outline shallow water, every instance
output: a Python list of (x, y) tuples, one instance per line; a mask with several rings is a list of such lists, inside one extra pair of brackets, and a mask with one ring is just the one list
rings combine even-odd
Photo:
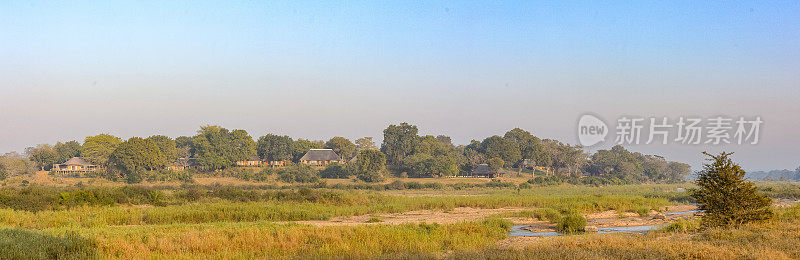
[[(656, 230), (661, 228), (665, 225), (641, 225), (639, 226), (609, 227), (604, 227), (599, 229), (597, 233), (620, 233), (624, 232), (629, 233), (645, 233), (652, 230)], [(522, 228), (528, 225), (514, 225), (511, 229), (508, 236), (514, 237), (518, 236), (529, 237), (546, 237), (561, 236), (566, 234), (552, 231), (544, 232), (531, 232)]]

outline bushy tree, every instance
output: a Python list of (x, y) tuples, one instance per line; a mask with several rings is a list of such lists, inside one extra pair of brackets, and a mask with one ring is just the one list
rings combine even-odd
[(370, 149), (359, 152), (356, 162), (354, 162), (354, 171), (358, 178), (367, 182), (378, 182), (384, 180), (384, 173), (386, 166), (386, 158), (384, 154), (377, 150), (372, 150)]
[(356, 155), (356, 149), (357, 149), (356, 145), (349, 140), (343, 137), (337, 137), (339, 136), (331, 138), (328, 142), (326, 142), (324, 147), (327, 149), (331, 149), (344, 160), (348, 160), (352, 158)]
[(145, 139), (156, 144), (164, 158), (163, 159), (164, 164), (159, 167), (163, 167), (176, 160), (179, 156), (179, 152), (176, 143), (172, 138), (162, 135), (154, 135)]
[(329, 165), (324, 169), (319, 172), (319, 173), (322, 178), (333, 179), (345, 179), (349, 178), (352, 174), (351, 168), (355, 167), (348, 167), (345, 165), (335, 163), (330, 165)]
[(701, 222), (704, 227), (729, 226), (737, 225), (771, 218), (773, 214), (771, 207), (772, 200), (768, 197), (760, 194), (754, 184), (744, 179), (745, 171), (728, 157), (732, 154), (723, 152), (719, 155), (714, 155), (704, 152), (705, 155), (710, 156), (710, 163), (705, 164), (696, 181), (698, 188), (691, 191), (692, 196), (696, 199), (700, 210), (704, 212)]
[(222, 127), (209, 125), (201, 127), (197, 135), (193, 137), (192, 141), (195, 154), (196, 154), (198, 163), (204, 168), (210, 170), (214, 170), (223, 169), (234, 166), (236, 161), (246, 160), (256, 155), (255, 143), (245, 130), (236, 130), (230, 131)]
[(358, 152), (371, 149), (374, 150), (378, 150), (377, 146), (375, 144), (372, 139), (374, 138), (372, 137), (364, 137), (357, 139), (355, 142), (356, 147)]
[(387, 164), (393, 167), (401, 167), (401, 165), (406, 156), (410, 155), (413, 151), (418, 141), (418, 135), (417, 137), (418, 127), (404, 122), (399, 125), (389, 125), (383, 132), (385, 136), (380, 149), (386, 156)]
[(57, 159), (55, 160), (59, 163), (62, 163), (74, 157), (79, 157), (81, 154), (81, 150), (82, 148), (80, 143), (76, 141), (70, 141), (63, 143), (59, 142), (53, 147), (57, 155)]
[(296, 164), (291, 166), (278, 169), (278, 179), (284, 182), (291, 183), (295, 182), (302, 183), (306, 183), (317, 182), (319, 179), (318, 173), (311, 166), (300, 164)]
[(58, 156), (56, 152), (51, 145), (47, 144), (38, 144), (35, 148), (29, 149), (29, 159), (35, 163), (36, 167), (42, 170), (50, 170), (53, 164), (57, 163)]
[(500, 158), (505, 162), (505, 166), (509, 167), (513, 165), (522, 159), (521, 151), (518, 144), (509, 139), (504, 138), (499, 136), (493, 136), (485, 139), (482, 143), (481, 152), (485, 154), (487, 158)]
[(82, 157), (95, 164), (106, 166), (106, 165), (110, 155), (122, 142), (120, 138), (107, 134), (100, 134), (93, 136), (89, 136), (85, 138), (81, 153)]
[(500, 158), (496, 157), (488, 160), (488, 165), (492, 172), (498, 172), (503, 167), (504, 163), (504, 161)]
[(138, 137), (132, 137), (118, 146), (109, 157), (108, 162), (118, 174), (118, 176), (130, 183), (137, 183), (142, 181), (146, 176), (146, 172), (156, 170), (162, 168), (166, 163), (166, 159), (161, 152), (157, 144), (152, 140), (145, 139)]
[(268, 134), (259, 138), (257, 144), (257, 151), (258, 155), (262, 160), (271, 161), (285, 161), (293, 159), (292, 153), (292, 149), (294, 141), (288, 136), (281, 136), (273, 134)]

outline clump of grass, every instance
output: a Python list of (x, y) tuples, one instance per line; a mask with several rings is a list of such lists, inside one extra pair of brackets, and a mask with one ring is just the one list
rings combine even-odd
[(560, 220), (558, 224), (556, 229), (558, 232), (570, 234), (585, 232), (584, 231), (587, 221), (582, 215), (576, 213), (569, 213)]
[(641, 217), (648, 217), (649, 215), (650, 208), (648, 207), (640, 207), (636, 209), (636, 213)]
[(695, 219), (688, 220), (686, 219), (679, 219), (679, 220), (670, 224), (662, 229), (663, 231), (668, 232), (681, 232), (679, 233), (694, 232), (700, 230), (700, 224), (699, 220)]
[(380, 218), (376, 217), (372, 217), (370, 218), (366, 221), (364, 222), (367, 223), (379, 223), (384, 221)]
[(96, 253), (93, 243), (89, 240), (74, 234), (70, 233), (64, 236), (55, 236), (22, 229), (0, 229), (0, 257), (7, 259), (89, 259), (94, 257)]

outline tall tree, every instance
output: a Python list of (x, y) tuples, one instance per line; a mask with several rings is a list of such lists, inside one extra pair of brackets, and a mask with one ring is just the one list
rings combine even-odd
[(357, 151), (370, 150), (370, 149), (374, 150), (378, 150), (377, 146), (376, 145), (373, 141), (373, 137), (364, 137), (357, 139), (355, 142), (357, 149)]
[(137, 183), (144, 179), (145, 172), (159, 169), (166, 164), (166, 160), (158, 146), (153, 140), (144, 139), (140, 137), (132, 137), (118, 146), (109, 157), (108, 162), (113, 168), (118, 171), (121, 177), (130, 183)]
[(753, 183), (744, 179), (745, 171), (728, 157), (732, 154), (723, 152), (719, 155), (713, 155), (703, 152), (710, 157), (710, 163), (705, 164), (696, 181), (698, 188), (691, 192), (692, 196), (696, 199), (700, 210), (704, 213), (701, 219), (702, 225), (708, 227), (740, 225), (746, 223), (771, 218), (773, 214), (771, 207), (772, 200), (768, 197), (761, 194)]
[(259, 138), (257, 144), (257, 154), (262, 160), (269, 161), (285, 161), (293, 159), (292, 150), (293, 140), (288, 136), (281, 136), (272, 134), (268, 134)]
[(79, 157), (81, 153), (82, 148), (80, 143), (76, 141), (71, 141), (64, 143), (59, 142), (54, 146), (57, 156), (57, 161), (60, 163), (66, 162), (68, 160), (74, 157)]
[(145, 139), (156, 144), (164, 158), (165, 165), (164, 163), (163, 167), (179, 158), (179, 155), (176, 143), (173, 139), (167, 136), (161, 135), (154, 135)]
[(107, 134), (98, 134), (100, 135), (86, 137), (83, 144), (81, 153), (82, 157), (95, 164), (106, 166), (110, 154), (123, 142), (120, 138)]
[(243, 130), (236, 130), (230, 131), (222, 127), (213, 125), (202, 126), (197, 135), (192, 138), (193, 148), (196, 155), (198, 163), (203, 167), (210, 170), (215, 170), (222, 169), (234, 166), (236, 161), (244, 160), (248, 159), (256, 154), (254, 140)]
[(356, 145), (349, 140), (343, 137), (337, 137), (339, 136), (331, 138), (328, 142), (326, 142), (324, 147), (327, 149), (331, 149), (344, 160), (348, 160), (354, 157), (356, 153)]
[(508, 139), (498, 136), (493, 136), (485, 139), (482, 143), (482, 150), (487, 158), (493, 158), (497, 157), (502, 159), (505, 163), (505, 167), (509, 167), (520, 161), (522, 158), (520, 150), (516, 143)]
[(175, 139), (176, 146), (178, 153), (179, 158), (187, 158), (194, 157), (194, 154), (192, 149), (193, 145), (191, 137), (184, 136), (180, 136)]
[(386, 155), (388, 164), (394, 167), (400, 167), (405, 157), (411, 154), (418, 141), (418, 135), (417, 137), (418, 127), (404, 122), (399, 125), (390, 125), (383, 131), (384, 135), (384, 139), (381, 146), (381, 151)]
[(57, 163), (58, 156), (55, 150), (51, 145), (47, 144), (40, 144), (33, 148), (28, 150), (30, 154), (29, 157), (30, 160), (35, 163), (36, 167), (42, 170), (50, 170), (53, 164)]

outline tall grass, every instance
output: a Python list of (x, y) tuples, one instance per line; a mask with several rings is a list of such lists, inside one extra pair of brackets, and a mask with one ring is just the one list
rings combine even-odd
[(93, 243), (89, 240), (71, 233), (61, 236), (56, 236), (28, 230), (10, 229), (0, 229), (0, 258), (7, 259), (85, 259), (94, 257), (96, 253)]
[(374, 225), (317, 227), (293, 224), (255, 223), (226, 223), (157, 225), (126, 227), (100, 227), (85, 229), (74, 229), (64, 228), (46, 230), (52, 233), (59, 233), (76, 231), (91, 237), (96, 243), (100, 254), (111, 257), (128, 259), (155, 258), (295, 258), (325, 258), (329, 257), (350, 258), (382, 258), (403, 256), (420, 257), (437, 257), (443, 252), (485, 248), (504, 238), (511, 225), (508, 221), (497, 219), (488, 219), (482, 221), (457, 223), (445, 225), (433, 224)]

